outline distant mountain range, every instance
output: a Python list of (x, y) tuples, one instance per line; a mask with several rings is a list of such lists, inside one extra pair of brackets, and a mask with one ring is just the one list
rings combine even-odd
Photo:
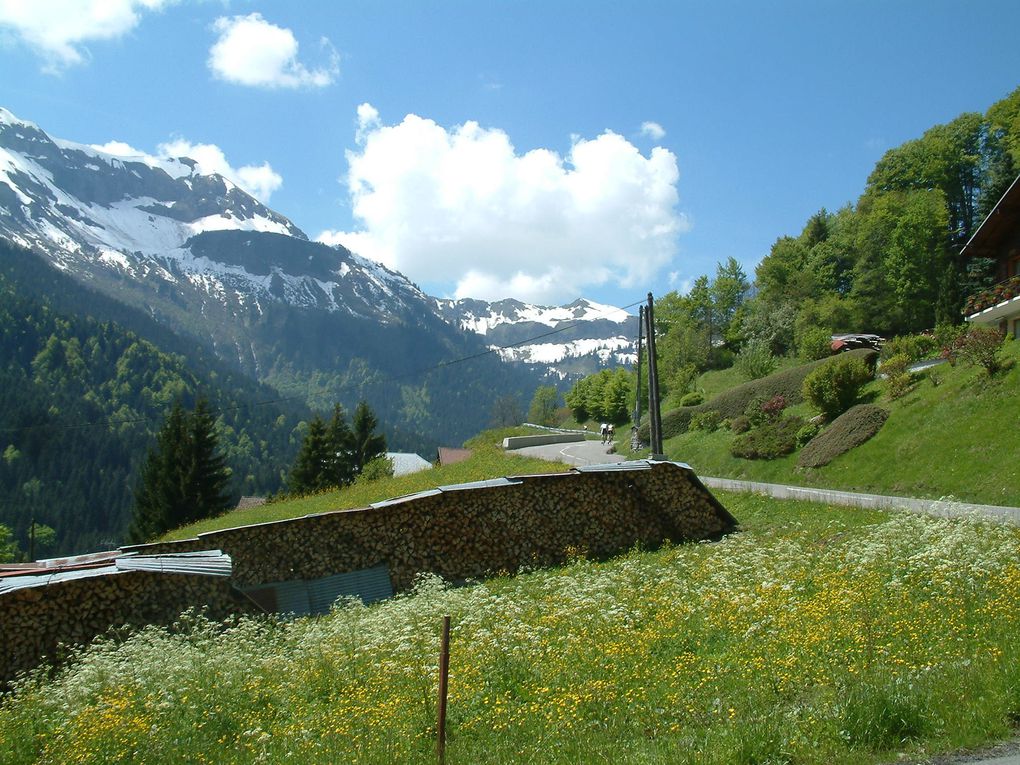
[[(560, 380), (633, 360), (636, 321), (622, 312), (582, 300), (560, 308), (537, 307), (514, 301), (438, 300), (428, 296), (402, 275), (340, 247), (313, 242), (297, 226), (222, 176), (202, 174), (193, 159), (113, 155), (94, 147), (53, 138), (35, 125), (0, 108), (0, 237), (39, 253), (59, 269), (118, 300), (141, 309), (179, 333), (200, 342), (243, 371), (289, 395), (304, 395), (312, 406), (326, 407), (331, 400), (378, 399), (383, 420), (403, 430), (426, 432), (444, 441), (467, 437), (484, 425), (492, 399), (511, 392), (527, 401), (533, 388), (551, 375)], [(423, 371), (499, 346), (498, 357), (470, 365), (478, 389), (466, 392), (474, 415), (465, 419), (463, 397), (453, 413), (443, 405), (451, 386), (465, 384), (464, 366), (455, 374)]]
[(440, 299), (436, 301), (440, 315), (464, 329), (484, 336), (491, 347), (499, 349), (500, 356), (505, 359), (543, 366), (562, 377), (591, 373), (602, 367), (633, 364), (636, 360), (637, 317), (616, 308), (581, 299), (560, 307), (537, 306), (510, 299), (490, 303), (471, 299), (452, 300)]

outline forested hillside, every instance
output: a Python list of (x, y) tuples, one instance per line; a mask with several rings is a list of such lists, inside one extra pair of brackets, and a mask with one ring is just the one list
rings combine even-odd
[(810, 359), (829, 354), (830, 335), (849, 332), (872, 333), (890, 337), (962, 322), (965, 297), (993, 283), (992, 262), (981, 258), (963, 259), (959, 252), (1011, 182), (1020, 174), (1020, 92), (1019, 88), (981, 114), (966, 112), (947, 124), (933, 126), (918, 137), (888, 151), (875, 166), (858, 201), (832, 213), (823, 208), (809, 218), (800, 234), (780, 236), (750, 277), (733, 258), (719, 265), (714, 276), (701, 276), (685, 296), (675, 292), (660, 296), (655, 307), (661, 380), (674, 402), (691, 388), (698, 373), (742, 364), (744, 376), (760, 376), (776, 366), (777, 357), (787, 355)]
[(56, 529), (55, 544), (38, 554), (80, 552), (119, 543), (128, 524), (137, 471), (165, 414), (176, 399), (191, 407), (199, 396), (206, 396), (217, 415), (217, 431), (233, 475), (232, 494), (273, 492), (278, 489), (300, 442), (301, 432), (295, 430), (306, 412), (301, 405), (259, 403), (280, 399), (279, 394), (210, 358), (143, 314), (87, 289), (26, 251), (0, 241), (0, 478), (0, 523), (11, 527), (22, 550), (26, 549), (30, 518)]

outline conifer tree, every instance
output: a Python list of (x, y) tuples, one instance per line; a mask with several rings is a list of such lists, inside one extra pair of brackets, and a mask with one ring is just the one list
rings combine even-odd
[(352, 450), (355, 473), (360, 474), (366, 464), (376, 457), (384, 455), (387, 451), (385, 435), (374, 433), (378, 423), (374, 414), (365, 401), (361, 401), (355, 411), (352, 424), (353, 446)]
[(226, 489), (231, 475), (219, 450), (214, 418), (205, 399), (199, 401), (194, 412), (187, 415), (179, 401), (175, 403), (157, 436), (156, 445), (148, 453), (135, 495), (134, 516), (128, 537), (134, 542), (143, 542), (178, 526), (221, 513), (230, 507), (230, 497)]
[(309, 427), (290, 475), (288, 484), (292, 494), (307, 494), (322, 490), (329, 485), (326, 481), (327, 465), (330, 461), (329, 446), (327, 436), (327, 428), (322, 418), (317, 415), (309, 422)]
[(347, 423), (342, 406), (338, 402), (334, 407), (333, 415), (326, 430), (326, 440), (328, 451), (326, 466), (326, 471), (330, 485), (341, 487), (352, 484), (357, 474), (354, 462), (354, 434)]

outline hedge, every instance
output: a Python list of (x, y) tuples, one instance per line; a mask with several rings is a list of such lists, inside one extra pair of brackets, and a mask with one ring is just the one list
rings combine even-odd
[(837, 418), (824, 430), (804, 446), (798, 458), (798, 466), (814, 468), (826, 465), (836, 458), (868, 440), (880, 430), (889, 415), (888, 411), (872, 404), (862, 404), (853, 407)]
[[(827, 362), (826, 358), (774, 373), (761, 379), (749, 381), (725, 391), (711, 400), (700, 405), (680, 408), (663, 414), (662, 418), (663, 440), (684, 434), (689, 428), (691, 418), (696, 414), (710, 410), (719, 412), (722, 419), (732, 419), (743, 415), (749, 403), (759, 395), (769, 400), (776, 395), (784, 396), (788, 405), (794, 405), (803, 401), (801, 389), (804, 380), (810, 372)], [(860, 357), (873, 368), (878, 358), (877, 352), (871, 349), (856, 349), (845, 354)], [(649, 427), (646, 421), (639, 429), (639, 436), (645, 442), (649, 442)]]

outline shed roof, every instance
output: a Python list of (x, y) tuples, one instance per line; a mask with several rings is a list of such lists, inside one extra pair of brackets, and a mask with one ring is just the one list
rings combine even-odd
[(418, 472), (433, 468), (432, 464), (416, 453), (407, 453), (387, 452), (385, 456), (393, 461), (394, 476), (401, 476)]
[(13, 591), (75, 580), (115, 575), (130, 571), (143, 571), (179, 574), (228, 577), (232, 572), (232, 562), (230, 557), (219, 550), (157, 555), (141, 555), (131, 552), (118, 554), (117, 558), (93, 565), (76, 565), (29, 569), (20, 574), (12, 572), (0, 579), (0, 595)]

